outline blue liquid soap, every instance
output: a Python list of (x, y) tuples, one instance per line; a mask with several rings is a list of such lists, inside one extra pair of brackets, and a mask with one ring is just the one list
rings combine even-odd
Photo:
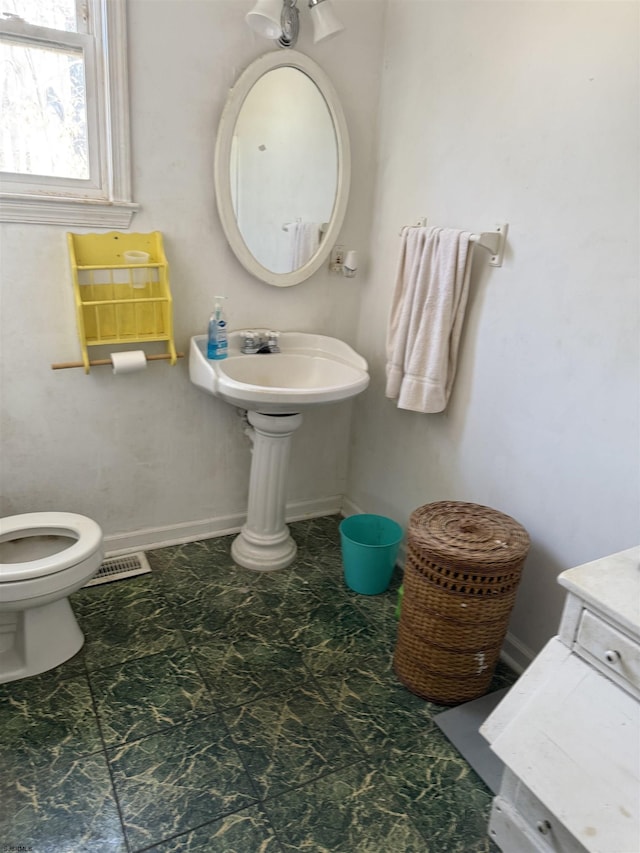
[(208, 327), (207, 358), (213, 360), (218, 360), (225, 359), (228, 355), (228, 346), (227, 323), (222, 310), (221, 301), (227, 297), (215, 296), (216, 301), (214, 310), (210, 317)]

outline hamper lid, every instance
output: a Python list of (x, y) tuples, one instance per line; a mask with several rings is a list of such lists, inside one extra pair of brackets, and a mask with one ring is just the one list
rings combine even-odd
[(435, 561), (443, 561), (451, 565), (490, 570), (522, 562), (527, 555), (530, 545), (530, 538), (526, 530), (512, 517), (488, 507), (472, 503), (449, 501), (442, 501), (428, 504), (417, 509), (411, 514), (408, 530), (408, 543), (421, 548)]

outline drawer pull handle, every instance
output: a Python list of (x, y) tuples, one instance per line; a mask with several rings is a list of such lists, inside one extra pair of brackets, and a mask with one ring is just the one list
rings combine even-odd
[(551, 828), (551, 823), (547, 820), (542, 820), (537, 823), (537, 829), (541, 834), (546, 835), (550, 832)]
[(606, 650), (605, 657), (606, 661), (612, 664), (620, 662), (621, 657), (620, 653), (615, 650)]

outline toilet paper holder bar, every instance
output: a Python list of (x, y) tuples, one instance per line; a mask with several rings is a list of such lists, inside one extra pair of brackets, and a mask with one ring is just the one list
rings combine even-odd
[[(85, 367), (85, 363), (80, 360), (75, 362), (71, 362), (55, 363), (51, 365), (51, 369), (56, 370), (62, 369), (79, 368)], [(173, 356), (169, 353), (156, 354), (146, 355), (146, 361), (163, 360), (171, 360)], [(88, 361), (90, 366), (113, 366), (112, 360), (109, 358), (105, 359), (97, 359)], [(184, 358), (184, 353), (176, 353), (176, 358)]]

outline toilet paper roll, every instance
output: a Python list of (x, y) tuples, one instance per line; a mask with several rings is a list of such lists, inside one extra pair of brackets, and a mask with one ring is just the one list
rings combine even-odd
[(110, 353), (110, 357), (113, 367), (113, 374), (116, 375), (126, 374), (139, 371), (147, 367), (147, 362), (145, 352), (137, 349), (137, 351), (130, 351)]

